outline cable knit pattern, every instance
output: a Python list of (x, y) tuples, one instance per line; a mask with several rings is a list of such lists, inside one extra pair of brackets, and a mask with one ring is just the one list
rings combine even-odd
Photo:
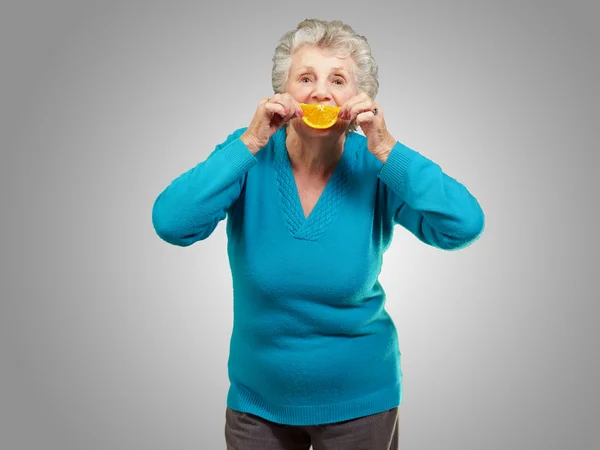
[(276, 177), (279, 196), (282, 208), (282, 213), (292, 235), (297, 239), (313, 241), (320, 237), (336, 215), (337, 209), (343, 200), (348, 182), (348, 162), (347, 148), (313, 209), (307, 218), (304, 215), (286, 146), (281, 144), (285, 138), (281, 136), (281, 129), (276, 138), (275, 152), (275, 169), (277, 173)]
[(304, 226), (296, 237), (300, 239), (315, 240), (320, 236), (335, 217), (339, 206), (342, 202), (345, 195), (348, 182), (348, 174), (345, 166), (341, 160), (310, 215), (306, 221)]
[(286, 151), (282, 151), (277, 146), (274, 151), (276, 152), (275, 157), (275, 167), (279, 201), (281, 202), (282, 212), (286, 223), (291, 233), (295, 236), (305, 221), (303, 214), (297, 209), (297, 189), (293, 175), (289, 169), (289, 158)]

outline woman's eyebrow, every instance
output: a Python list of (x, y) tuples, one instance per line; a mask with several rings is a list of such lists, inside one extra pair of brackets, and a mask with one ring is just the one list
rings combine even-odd
[[(337, 67), (332, 67), (331, 70), (333, 72), (342, 72), (346, 73), (347, 71), (344, 67), (340, 66), (335, 66)], [(310, 66), (303, 66), (299, 68), (299, 71), (309, 71), (313, 72), (315, 71), (314, 67)]]

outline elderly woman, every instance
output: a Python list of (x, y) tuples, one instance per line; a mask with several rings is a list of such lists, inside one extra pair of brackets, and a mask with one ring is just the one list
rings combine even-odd
[[(229, 450), (309, 450), (385, 450), (398, 448), (398, 417), (402, 396), (401, 354), (395, 325), (384, 308), (386, 295), (378, 279), (383, 254), (390, 245), (395, 225), (400, 225), (422, 242), (442, 250), (458, 250), (474, 242), (484, 230), (484, 215), (478, 202), (462, 183), (444, 173), (436, 163), (398, 141), (386, 126), (383, 109), (374, 101), (378, 88), (377, 69), (366, 40), (340, 21), (305, 20), (282, 37), (274, 53), (272, 75), (274, 95), (261, 100), (248, 126), (234, 131), (204, 160), (172, 181), (156, 199), (151, 215), (158, 236), (172, 245), (187, 246), (208, 238), (219, 223), (226, 218), (228, 251), (233, 283), (234, 322), (228, 363), (230, 386), (227, 398), (225, 438)], [(340, 107), (335, 123), (328, 128), (313, 128), (303, 121), (303, 105), (317, 104)]]

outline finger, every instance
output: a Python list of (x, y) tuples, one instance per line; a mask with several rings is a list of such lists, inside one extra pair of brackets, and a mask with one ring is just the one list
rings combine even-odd
[(284, 110), (284, 114), (279, 114), (284, 120), (286, 122), (296, 116), (301, 116), (303, 113), (299, 105), (293, 98), (289, 93), (285, 93), (283, 94), (276, 94), (267, 102), (270, 104), (278, 104), (282, 106)]
[(299, 115), (299, 110), (301, 113), (301, 110), (299, 105), (290, 95), (286, 95), (283, 100), (285, 105), (286, 110), (288, 113), (285, 118), (285, 121), (288, 121), (295, 117)]
[(293, 103), (293, 106), (296, 112), (295, 116), (298, 117), (303, 117), (304, 115), (304, 113), (301, 107), (299, 102), (294, 99), (292, 99)]
[(280, 94), (276, 94), (271, 97), (267, 99), (267, 104), (278, 104), (282, 106), (285, 110), (287, 115), (288, 110), (286, 106), (286, 100), (284, 95)]
[(338, 118), (339, 117), (343, 119), (349, 119), (349, 112), (354, 105), (355, 104), (361, 100), (359, 99), (355, 96), (342, 105), (338, 114)]
[(276, 114), (284, 118), (288, 115), (288, 111), (286, 110), (284, 106), (279, 103), (276, 103), (272, 101), (270, 101), (265, 104), (265, 110), (271, 115)]
[(281, 93), (276, 93), (271, 97), (271, 101), (274, 101), (272, 102), (283, 104), (283, 101), (284, 95), (280, 94)]
[(367, 101), (371, 100), (369, 96), (365, 93), (361, 93), (357, 95), (356, 95), (351, 98), (343, 105), (347, 110), (356, 104), (366, 101)]
[(291, 108), (288, 108), (288, 113), (284, 118), (284, 122), (286, 122), (290, 120), (296, 116), (297, 112), (294, 107)]
[(373, 101), (366, 93), (362, 93), (356, 96), (355, 96), (346, 102), (342, 107), (340, 111), (340, 117), (347, 119), (352, 119), (355, 117), (351, 117), (351, 111), (358, 105), (364, 103), (373, 103)]
[(371, 111), (372, 111), (374, 104), (371, 100), (366, 100), (368, 101), (363, 101), (353, 105), (349, 111), (349, 116), (350, 120), (355, 120), (359, 114), (364, 112)]
[(361, 127), (367, 125), (371, 123), (375, 120), (375, 116), (376, 117), (372, 111), (365, 111), (358, 114), (355, 121), (356, 125), (361, 126)]
[(295, 117), (300, 117), (304, 114), (299, 104), (290, 94), (286, 93), (281, 96), (281, 102), (284, 106), (288, 112), (287, 120), (291, 119)]

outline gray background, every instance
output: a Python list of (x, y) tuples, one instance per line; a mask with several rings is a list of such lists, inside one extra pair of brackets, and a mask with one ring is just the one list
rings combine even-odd
[(3, 2), (0, 11), (1, 197), (0, 370), (0, 448), (8, 450), (225, 449), (223, 433), (227, 378), (226, 363), (232, 317), (230, 277), (226, 257), (224, 223), (208, 240), (183, 250), (159, 241), (151, 226), (153, 200), (172, 179), (205, 158), (232, 130), (248, 124), (260, 98), (270, 94), (271, 56), (278, 38), (305, 17), (342, 18), (368, 37), (380, 67), (381, 90), (378, 98), (394, 137), (437, 162), (447, 173), (463, 182), (480, 201), (486, 214), (486, 232), (475, 245), (457, 253), (430, 249), (400, 228), (385, 259), (382, 281), (389, 295), (387, 308), (397, 324), (403, 356), (404, 400), (401, 410), (401, 449), (501, 449), (588, 450), (600, 448), (597, 225), (598, 195), (599, 6), (597, 2), (474, 1), (351, 2), (323, 1), (238, 3), (96, 1), (18, 1)]

